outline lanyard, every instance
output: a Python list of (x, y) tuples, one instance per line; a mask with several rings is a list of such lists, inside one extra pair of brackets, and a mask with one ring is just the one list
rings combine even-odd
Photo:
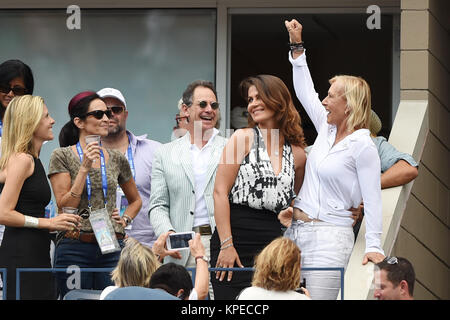
[(2, 122), (0, 119), (0, 138), (2, 135)]
[[(107, 190), (108, 188), (107, 183), (106, 168), (104, 155), (102, 150), (100, 148), (101, 173), (102, 175), (102, 186), (104, 197), (105, 208), (106, 208), (107, 200)], [(91, 186), (91, 182), (89, 174), (88, 174), (86, 178), (87, 193), (88, 199), (88, 205), (91, 209), (91, 205), (90, 201), (92, 192)], [(80, 143), (78, 142), (76, 146), (77, 150), (80, 160), (80, 162), (82, 162), (83, 156), (83, 152)]]
[(128, 138), (129, 143), (128, 146), (126, 156), (127, 159), (129, 163), (132, 174), (135, 181), (136, 179), (136, 174), (134, 161), (132, 151), (131, 144), (129, 136)]

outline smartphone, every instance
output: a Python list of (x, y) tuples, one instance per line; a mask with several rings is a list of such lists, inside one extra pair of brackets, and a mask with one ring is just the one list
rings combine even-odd
[(300, 284), (300, 288), (299, 288), (295, 291), (299, 293), (305, 294), (305, 291), (302, 289), (306, 288), (306, 280), (304, 277), (303, 280)]
[(189, 231), (191, 232), (187, 232), (173, 233), (169, 234), (166, 244), (168, 250), (184, 250), (189, 249), (189, 245), (188, 241), (194, 238), (195, 236), (195, 232), (193, 231)]

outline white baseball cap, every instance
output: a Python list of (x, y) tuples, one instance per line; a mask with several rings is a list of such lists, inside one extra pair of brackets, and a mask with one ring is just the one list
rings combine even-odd
[(106, 98), (108, 97), (115, 98), (121, 101), (125, 107), (126, 109), (126, 102), (124, 97), (120, 91), (116, 89), (112, 88), (104, 88), (100, 90), (96, 93), (102, 98)]

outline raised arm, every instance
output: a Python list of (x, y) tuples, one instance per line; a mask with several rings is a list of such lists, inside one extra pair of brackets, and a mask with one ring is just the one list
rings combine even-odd
[[(321, 102), (315, 89), (306, 60), (305, 50), (294, 50), (289, 53), (289, 60), (293, 67), (293, 82), (296, 95), (313, 123), (317, 131), (319, 131), (322, 125), (326, 123), (326, 111)], [(290, 21), (285, 21), (285, 25), (289, 34), (290, 39), (290, 43), (302, 43), (302, 25), (296, 20), (294, 19)]]
[[(84, 151), (83, 159), (78, 172), (73, 182), (73, 184), (66, 161), (62, 153), (58, 152), (53, 152), (50, 161), (50, 180), (55, 197), (56, 202), (59, 209), (66, 207), (71, 207), (78, 208), (81, 198), (81, 196), (84, 191), (87, 176), (95, 159), (99, 158), (100, 152), (100, 147), (98, 146), (98, 142), (91, 142)], [(53, 170), (55, 173), (51, 174)]]
[(196, 233), (194, 240), (189, 240), (189, 244), (191, 255), (195, 257), (196, 265), (196, 272), (195, 283), (194, 287), (196, 291), (198, 296), (198, 300), (204, 300), (208, 294), (209, 288), (209, 280), (208, 263), (202, 257), (206, 256), (204, 247), (201, 241), (200, 233)]

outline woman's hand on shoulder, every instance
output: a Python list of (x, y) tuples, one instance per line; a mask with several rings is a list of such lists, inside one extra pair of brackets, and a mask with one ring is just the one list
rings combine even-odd
[(367, 252), (364, 256), (362, 264), (365, 265), (369, 262), (373, 262), (375, 264), (382, 262), (385, 258), (386, 257), (382, 254), (377, 252)]

